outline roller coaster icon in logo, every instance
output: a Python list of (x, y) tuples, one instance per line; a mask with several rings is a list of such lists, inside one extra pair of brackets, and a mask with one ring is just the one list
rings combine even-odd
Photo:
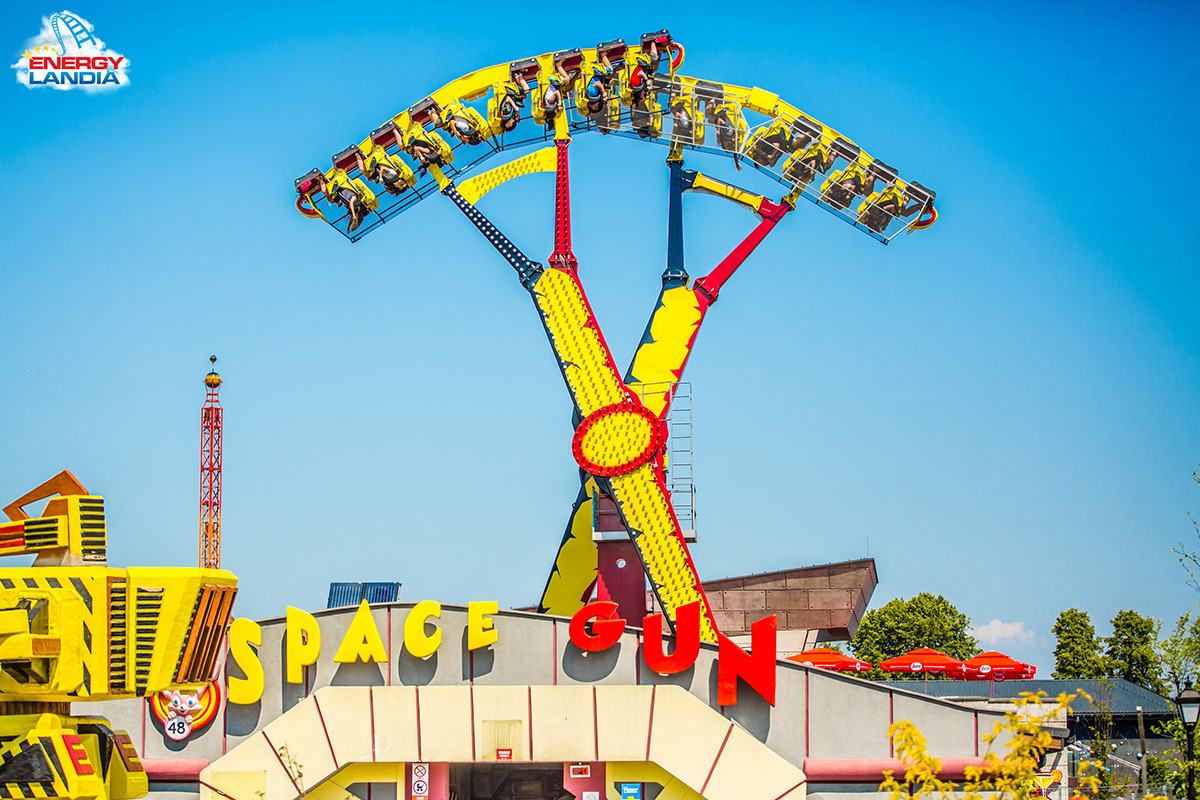
[(127, 58), (108, 48), (94, 33), (94, 26), (79, 16), (65, 10), (42, 19), (42, 28), (38, 35), (28, 41), (21, 57), (12, 67), (17, 71), (17, 82), (31, 88), (50, 87), (61, 90), (80, 89), (93, 92), (118, 88), (129, 83)]

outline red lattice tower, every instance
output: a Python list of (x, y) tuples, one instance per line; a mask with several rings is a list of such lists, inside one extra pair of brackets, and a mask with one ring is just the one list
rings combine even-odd
[(215, 370), (216, 355), (210, 357), (213, 368), (203, 380), (207, 393), (201, 416), (201, 484), (199, 538), (199, 567), (219, 569), (221, 548), (221, 506), (223, 413), (219, 398), (221, 379)]

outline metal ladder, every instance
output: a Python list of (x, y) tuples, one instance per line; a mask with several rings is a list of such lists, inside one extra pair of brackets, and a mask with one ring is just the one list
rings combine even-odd
[[(693, 467), (693, 441), (692, 396), (690, 382), (680, 381), (675, 384), (674, 394), (669, 407), (666, 419), (668, 430), (666, 473), (666, 487), (669, 491), (682, 534), (687, 541), (695, 541), (696, 531), (695, 494)], [(643, 401), (649, 396), (661, 395), (671, 390), (672, 382), (655, 382), (638, 385), (638, 394)]]
[(681, 530), (686, 540), (695, 541), (696, 532), (695, 491), (693, 469), (693, 437), (692, 396), (690, 382), (681, 381), (677, 384), (667, 417), (669, 434), (666, 482)]

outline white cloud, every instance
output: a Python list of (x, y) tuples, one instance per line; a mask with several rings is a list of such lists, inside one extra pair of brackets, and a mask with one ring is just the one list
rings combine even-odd
[[(55, 33), (52, 23), (53, 17), (43, 17), (41, 29), (38, 34), (25, 42), (25, 50), (31, 52), (38, 48), (44, 48), (44, 54), (54, 56), (68, 55), (92, 58), (103, 56), (113, 59), (120, 59), (120, 66), (114, 70), (119, 82), (99, 85), (62, 83), (31, 83), (29, 61), (24, 54), (11, 66), (16, 72), (17, 82), (30, 88), (41, 88), (45, 86), (59, 90), (81, 89), (89, 93), (96, 93), (116, 90), (130, 83), (128, 70), (129, 62), (122, 54), (106, 47), (105, 43), (95, 33), (95, 26), (79, 15), (65, 10), (60, 15), (73, 17), (81, 23), (90, 37), (80, 46), (60, 19), (59, 32)], [(39, 73), (39, 78), (45, 78), (44, 73)]]
[(1006, 642), (1010, 642), (1022, 645), (1033, 645), (1036, 640), (1036, 633), (1030, 630), (1026, 630), (1024, 621), (1004, 622), (998, 619), (994, 619), (986, 624), (972, 628), (972, 634), (984, 644), (993, 646)]

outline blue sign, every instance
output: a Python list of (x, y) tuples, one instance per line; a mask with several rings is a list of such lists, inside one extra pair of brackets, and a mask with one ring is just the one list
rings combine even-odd
[(620, 792), (622, 800), (641, 800), (642, 796), (642, 784), (638, 783), (624, 783), (620, 785)]

